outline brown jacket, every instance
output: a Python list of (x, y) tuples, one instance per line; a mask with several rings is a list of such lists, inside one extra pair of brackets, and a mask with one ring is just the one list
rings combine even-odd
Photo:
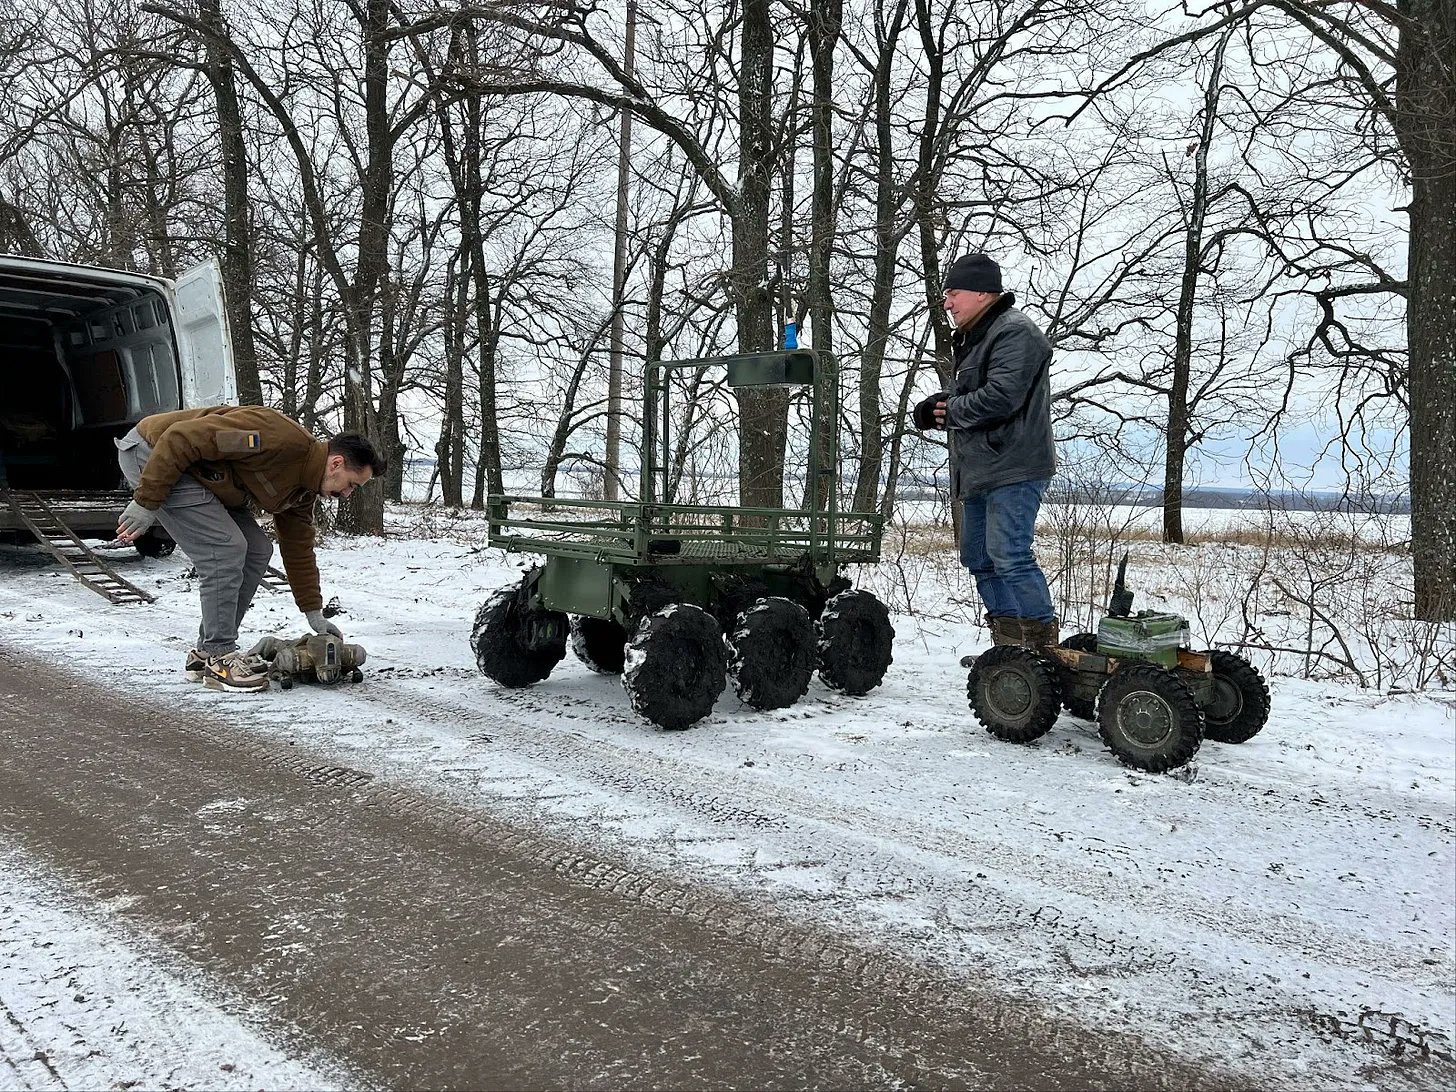
[(230, 508), (244, 507), (250, 498), (271, 515), (285, 570), (299, 609), (304, 612), (323, 608), (316, 557), (313, 515), (325, 471), (328, 446), (279, 411), (257, 406), (219, 406), (151, 415), (138, 422), (137, 430), (153, 449), (133, 495), (136, 502), (152, 510), (158, 509), (183, 473), (190, 474)]

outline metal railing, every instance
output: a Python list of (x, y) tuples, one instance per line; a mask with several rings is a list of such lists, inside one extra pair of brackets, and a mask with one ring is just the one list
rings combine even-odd
[(608, 561), (662, 564), (743, 563), (792, 563), (807, 555), (814, 561), (875, 562), (879, 556), (883, 517), (875, 514), (712, 506), (652, 504), (507, 495), (490, 497), (488, 508), (490, 544), (504, 549)]

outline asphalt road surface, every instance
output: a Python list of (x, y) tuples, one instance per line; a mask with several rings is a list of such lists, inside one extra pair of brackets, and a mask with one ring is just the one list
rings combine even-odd
[(1068, 1026), (1027, 1004), (998, 997), (987, 984), (953, 980), (765, 908), (574, 845), (333, 763), (328, 756), (248, 735), (222, 719), (186, 716), (114, 694), (0, 644), (0, 834), (57, 871), (88, 898), (116, 900), (126, 918), (160, 947), (207, 970), (265, 1011), (274, 1025), (305, 1036), (380, 1087), (479, 1088), (584, 1088), (1213, 1087), (1237, 1081), (1188, 1069), (1131, 1038)]

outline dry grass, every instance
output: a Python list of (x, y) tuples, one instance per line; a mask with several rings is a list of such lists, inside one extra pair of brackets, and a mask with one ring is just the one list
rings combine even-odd
[[(1330, 550), (1344, 553), (1365, 551), (1401, 555), (1409, 552), (1409, 540), (1382, 540), (1346, 527), (1245, 526), (1241, 527), (1210, 528), (1188, 533), (1184, 545), (1191, 547), (1214, 545), (1279, 549)], [(913, 557), (928, 557), (942, 551), (954, 551), (957, 546), (950, 523), (888, 524), (885, 530), (885, 554), (897, 553)], [(1112, 537), (1119, 543), (1162, 545), (1161, 529), (1133, 526), (1118, 529)], [(1044, 519), (1037, 524), (1037, 538), (1055, 540), (1063, 534), (1063, 529)]]
[[(1189, 529), (1186, 546), (1163, 544), (1158, 515), (1106, 509), (1043, 510), (1037, 529), (1037, 551), (1065, 629), (1091, 629), (1105, 610), (1121, 555), (1131, 548), (1136, 574), (1128, 576), (1141, 607), (1168, 610), (1188, 617), (1199, 646), (1231, 648), (1255, 661), (1266, 674), (1340, 680), (1382, 691), (1441, 689), (1456, 685), (1456, 635), (1451, 624), (1413, 621), (1411, 554), (1404, 521), (1335, 513), (1296, 512), (1203, 514)], [(957, 588), (958, 553), (949, 522), (929, 520), (893, 524), (886, 529), (883, 572), (894, 579), (897, 608), (912, 613), (960, 610), (964, 622), (975, 625), (978, 604), (974, 594), (946, 596), (945, 587)], [(940, 597), (927, 602), (917, 592), (926, 587), (941, 588)]]
[[(1186, 545), (1200, 545), (1209, 544), (1264, 547), (1279, 549), (1312, 548), (1344, 552), (1373, 551), (1395, 554), (1403, 554), (1409, 551), (1409, 540), (1383, 541), (1348, 529), (1328, 528), (1305, 529), (1285, 527), (1267, 528), (1227, 528), (1216, 532), (1208, 531), (1188, 535)], [(1161, 534), (1148, 533), (1145, 541), (1161, 541)]]

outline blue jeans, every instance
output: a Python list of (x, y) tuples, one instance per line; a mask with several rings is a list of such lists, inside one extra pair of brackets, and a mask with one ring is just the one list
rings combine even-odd
[(1049, 589), (1032, 549), (1036, 518), (1048, 480), (1037, 480), (998, 487), (965, 500), (960, 558), (975, 580), (987, 613), (993, 617), (1014, 617), (1049, 622), (1055, 617)]

